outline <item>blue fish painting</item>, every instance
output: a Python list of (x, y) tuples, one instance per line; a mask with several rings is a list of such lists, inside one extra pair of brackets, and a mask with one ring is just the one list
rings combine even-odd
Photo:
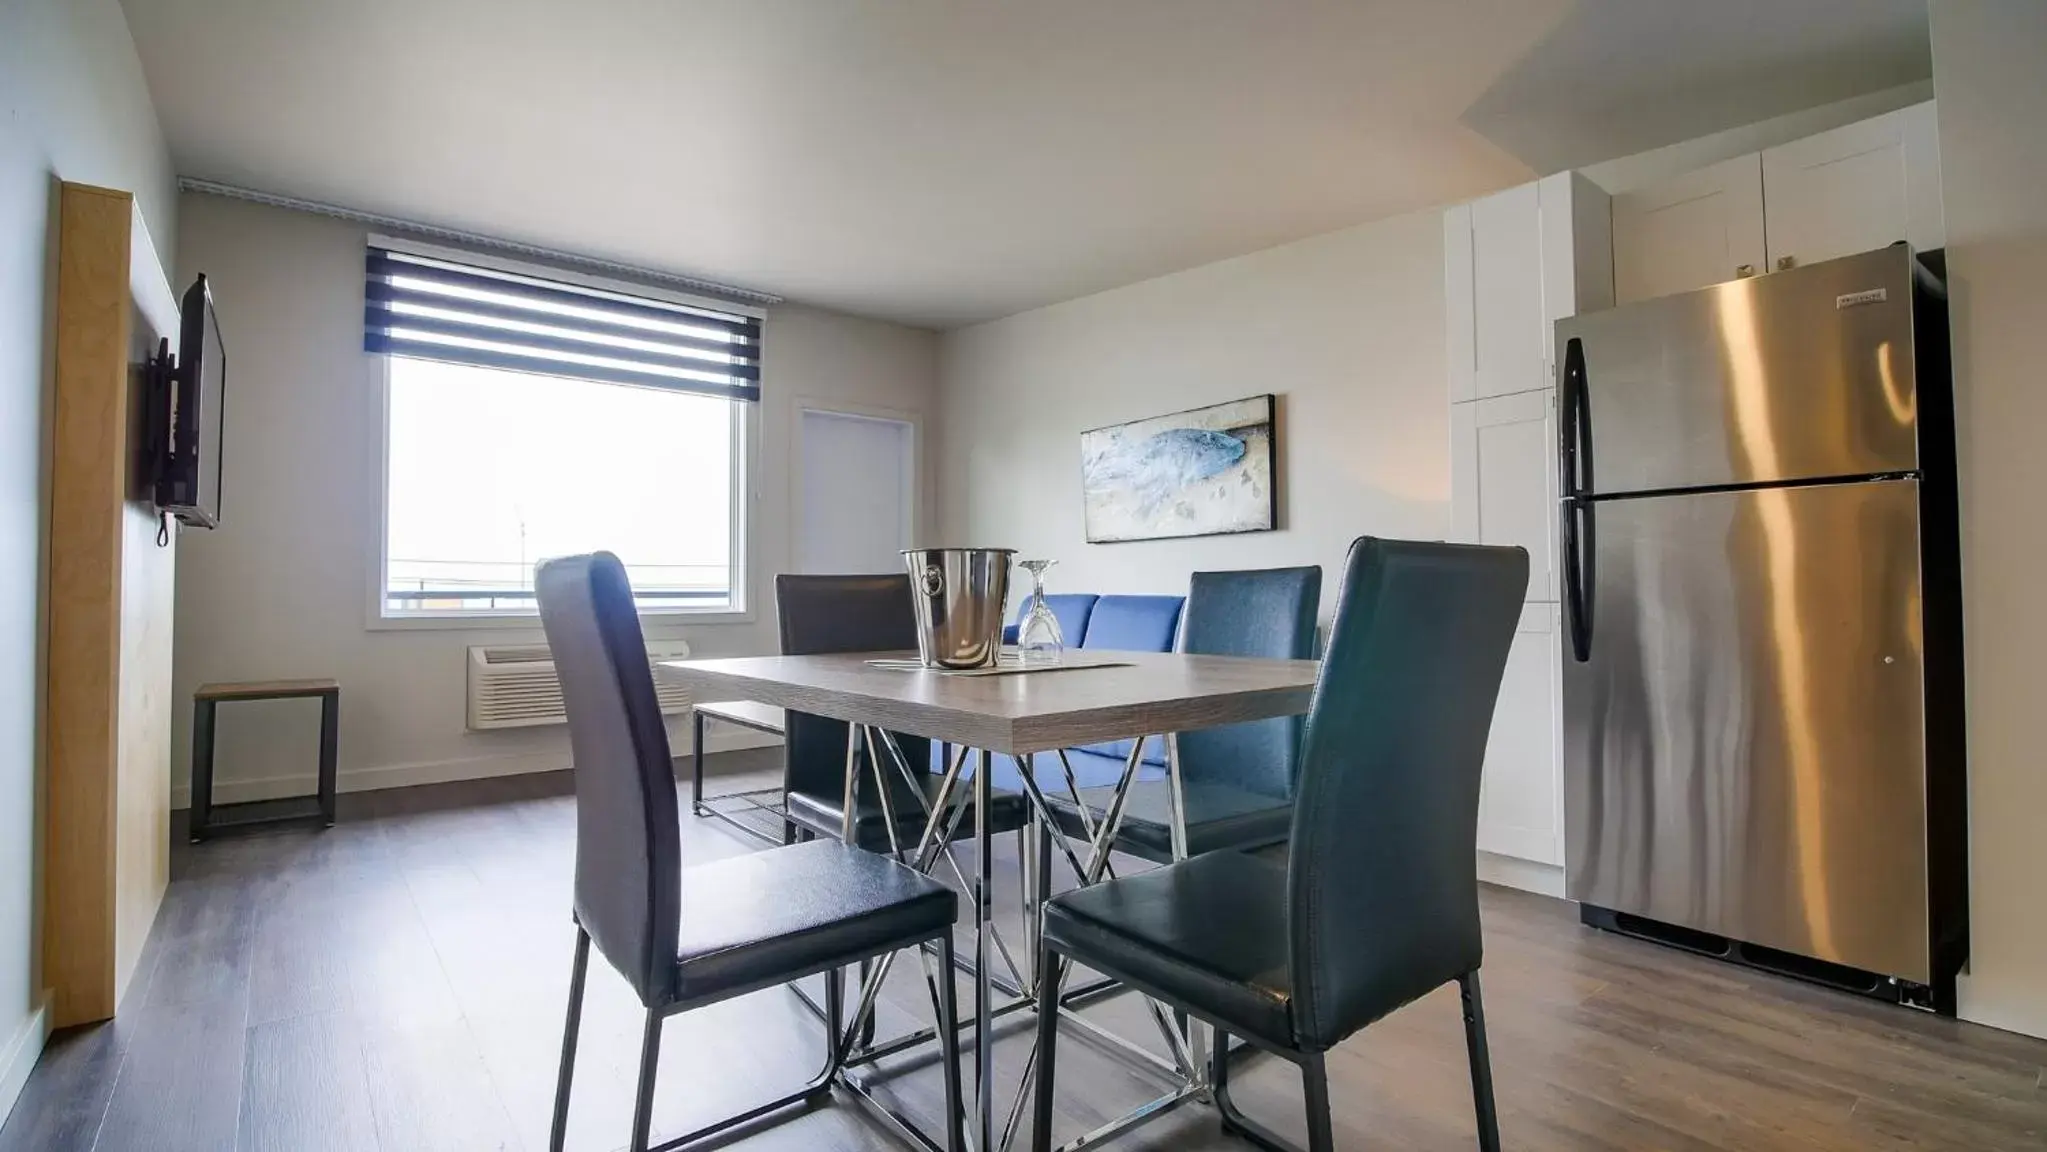
[(1273, 473), (1273, 396), (1263, 396), (1083, 433), (1083, 492), (1087, 537), (1092, 543), (1265, 530), (1274, 528)]

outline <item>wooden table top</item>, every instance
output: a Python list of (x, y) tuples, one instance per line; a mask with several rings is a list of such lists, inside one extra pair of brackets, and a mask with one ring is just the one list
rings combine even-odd
[(663, 661), (662, 671), (703, 699), (743, 699), (1003, 753), (1017, 754), (1306, 713), (1312, 696), (1318, 662), (1149, 653), (1116, 653), (1128, 665), (974, 677), (878, 669), (865, 664), (868, 659), (902, 652)]

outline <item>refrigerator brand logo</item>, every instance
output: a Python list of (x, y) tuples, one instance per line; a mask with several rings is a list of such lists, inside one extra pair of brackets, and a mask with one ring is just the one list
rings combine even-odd
[(1863, 291), (1838, 295), (1835, 302), (1837, 310), (1863, 305), (1888, 301), (1887, 289), (1876, 288)]

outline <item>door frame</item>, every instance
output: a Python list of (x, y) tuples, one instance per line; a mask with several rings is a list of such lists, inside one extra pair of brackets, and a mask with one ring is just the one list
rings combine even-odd
[(802, 533), (804, 529), (805, 438), (804, 419), (806, 413), (894, 423), (906, 426), (909, 432), (909, 467), (904, 486), (912, 543), (926, 531), (925, 515), (928, 505), (924, 491), (927, 482), (924, 465), (924, 418), (921, 412), (830, 398), (799, 395), (793, 397), (791, 430), (792, 458), (790, 499), (792, 503), (785, 551), (793, 568), (802, 565)]

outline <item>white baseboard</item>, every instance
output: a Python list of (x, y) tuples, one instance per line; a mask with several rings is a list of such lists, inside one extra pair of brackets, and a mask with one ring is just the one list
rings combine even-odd
[(7, 1040), (4, 1048), (0, 1048), (0, 1124), (4, 1122), (18, 1098), (43, 1049), (48, 1036), (50, 994), (46, 991), (39, 997), (36, 1007)]
[(2047, 1039), (2047, 1006), (2032, 996), (2014, 998), (1998, 996), (1982, 982), (1965, 973), (1958, 979), (1959, 1019), (2031, 1037)]
[(1480, 851), (1478, 857), (1477, 875), (1480, 881), (1562, 899), (1565, 892), (1563, 868), (1558, 866)]
[[(336, 792), (359, 792), (562, 770), (569, 766), (566, 751), (543, 754), (493, 756), (343, 770), (337, 773)], [(230, 804), (306, 795), (313, 791), (316, 779), (311, 772), (303, 772), (293, 775), (214, 781), (213, 803)], [(706, 735), (707, 752), (713, 753), (779, 745), (780, 737), (723, 724)], [(172, 789), (171, 805), (174, 810), (190, 808), (190, 786), (180, 784)], [(681, 758), (692, 754), (687, 739), (677, 742), (674, 753)]]

